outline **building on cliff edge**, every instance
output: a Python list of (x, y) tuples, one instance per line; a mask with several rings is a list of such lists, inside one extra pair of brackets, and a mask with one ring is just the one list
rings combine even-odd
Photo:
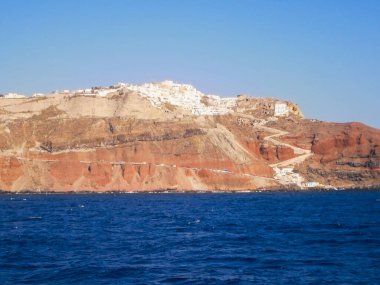
[(281, 102), (277, 102), (276, 104), (275, 102), (274, 116), (287, 116), (289, 114), (289, 110), (287, 104), (288, 103)]

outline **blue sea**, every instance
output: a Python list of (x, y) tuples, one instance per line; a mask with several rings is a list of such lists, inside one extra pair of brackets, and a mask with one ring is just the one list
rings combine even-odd
[(0, 195), (0, 284), (253, 284), (380, 284), (380, 191), (360, 191), (285, 192), (184, 194), (78, 194), (22, 195), (8, 194)]

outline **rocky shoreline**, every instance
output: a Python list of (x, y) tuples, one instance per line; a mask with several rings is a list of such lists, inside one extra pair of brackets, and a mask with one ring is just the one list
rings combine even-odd
[(337, 188), (312, 188), (302, 189), (287, 187), (289, 188), (275, 188), (263, 189), (241, 190), (182, 190), (160, 189), (149, 191), (148, 190), (144, 191), (139, 190), (133, 191), (116, 191), (112, 190), (106, 191), (55, 191), (43, 190), (39, 191), (31, 190), (25, 190), (14, 192), (15, 191), (0, 190), (0, 195), (10, 195), (12, 194), (21, 195), (25, 194), (30, 195), (30, 194), (43, 195), (57, 194), (62, 195), (79, 194), (107, 194), (111, 195), (116, 194), (207, 194), (211, 193), (220, 194), (226, 193), (227, 194), (259, 193), (282, 192), (315, 192), (346, 191), (380, 191), (380, 185), (375, 186), (365, 187)]

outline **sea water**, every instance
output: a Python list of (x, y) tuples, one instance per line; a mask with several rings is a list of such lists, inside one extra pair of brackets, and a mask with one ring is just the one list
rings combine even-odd
[(102, 194), (0, 195), (0, 284), (218, 284), (329, 284), (380, 284), (380, 191), (357, 191), (290, 192), (279, 192), (208, 194)]

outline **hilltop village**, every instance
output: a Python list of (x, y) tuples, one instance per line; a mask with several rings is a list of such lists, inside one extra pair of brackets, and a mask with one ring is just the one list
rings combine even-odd
[[(286, 116), (292, 113), (300, 115), (299, 109), (289, 103), (278, 100), (265, 98), (255, 98), (241, 95), (231, 98), (225, 98), (215, 95), (206, 95), (199, 91), (191, 85), (187, 84), (179, 84), (169, 80), (156, 83), (147, 83), (140, 85), (136, 85), (124, 83), (120, 83), (107, 87), (93, 87), (84, 89), (72, 90), (57, 90), (47, 94), (39, 93), (35, 93), (30, 97), (16, 93), (8, 93), (4, 95), (0, 95), (0, 99), (25, 99), (59, 95), (74, 96), (97, 96), (101, 97), (112, 96), (120, 93), (120, 91), (133, 91), (145, 98), (155, 107), (160, 108), (164, 105), (168, 104), (188, 110), (194, 115), (204, 116), (223, 115), (238, 111), (239, 107), (243, 107), (248, 104), (253, 109), (258, 109), (268, 116)], [(256, 104), (252, 104), (254, 100)]]

